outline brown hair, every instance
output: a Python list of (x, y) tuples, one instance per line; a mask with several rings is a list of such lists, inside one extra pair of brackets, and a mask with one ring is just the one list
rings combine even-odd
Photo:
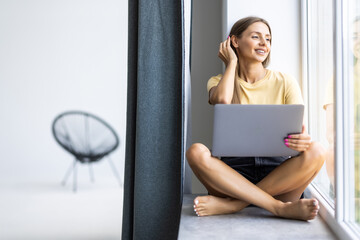
[[(248, 16), (250, 17), (243, 18), (237, 21), (232, 27), (229, 35), (230, 37), (233, 35), (237, 37), (241, 37), (243, 32), (252, 24), (257, 22), (261, 22), (265, 24), (268, 28), (271, 36), (271, 29), (269, 23), (265, 20), (261, 18), (252, 16)], [(238, 104), (241, 103), (240, 98), (241, 95), (243, 94), (241, 90), (239, 85), (236, 80), (236, 76), (235, 75), (234, 88), (232, 103)], [(268, 65), (270, 61), (270, 52), (267, 57), (262, 63), (262, 64), (265, 69)], [(232, 44), (231, 45), (231, 46), (237, 55), (236, 49), (234, 48)], [(270, 39), (270, 45), (271, 43), (271, 37)], [(239, 66), (238, 64), (237, 69)]]
[[(269, 23), (264, 19), (258, 17), (250, 16), (249, 17), (243, 18), (237, 21), (232, 27), (229, 35), (230, 37), (233, 35), (237, 37), (241, 37), (242, 33), (252, 24), (257, 22), (261, 22), (265, 24), (268, 28), (271, 36), (271, 29)], [(266, 59), (262, 62), (262, 65), (265, 67), (263, 68), (267, 67), (270, 61), (270, 52)], [(236, 54), (236, 52), (234, 48), (232, 45), (232, 47)], [(270, 45), (271, 43), (271, 37), (270, 39)]]

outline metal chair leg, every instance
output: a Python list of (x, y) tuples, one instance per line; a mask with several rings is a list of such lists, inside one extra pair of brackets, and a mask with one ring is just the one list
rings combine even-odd
[[(69, 178), (70, 175), (73, 169), (74, 163), (71, 163), (70, 166), (67, 171), (61, 183), (64, 187), (65, 186), (68, 178)], [(73, 160), (76, 161), (76, 160), (77, 159)]]
[(94, 176), (92, 166), (90, 162), (88, 163), (89, 169), (90, 180), (93, 184), (94, 182)]
[(73, 177), (73, 191), (76, 192), (77, 188), (77, 179), (76, 164), (77, 162), (75, 158), (73, 165), (73, 172), (74, 170)]
[(118, 180), (119, 181), (119, 185), (122, 186), (122, 182), (118, 173), (115, 166), (109, 156), (107, 156), (107, 157), (109, 161), (109, 163), (115, 176)]

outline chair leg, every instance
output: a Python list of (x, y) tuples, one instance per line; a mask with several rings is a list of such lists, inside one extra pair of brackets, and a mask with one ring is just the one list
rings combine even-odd
[[(71, 163), (69, 168), (66, 173), (61, 183), (64, 187), (65, 186), (68, 178), (69, 178), (70, 175), (73, 169), (74, 165), (74, 163)], [(73, 160), (76, 161), (76, 160), (77, 159)]]
[(75, 158), (73, 165), (73, 172), (74, 170), (73, 177), (73, 191), (76, 192), (77, 188), (77, 178), (76, 165), (77, 161)]
[(122, 182), (118, 173), (115, 166), (109, 156), (107, 156), (107, 157), (109, 161), (109, 163), (115, 176), (118, 180), (119, 181), (119, 185), (122, 186)]
[(93, 170), (91, 164), (92, 163), (88, 163), (89, 169), (89, 173), (91, 182), (94, 183), (94, 177)]

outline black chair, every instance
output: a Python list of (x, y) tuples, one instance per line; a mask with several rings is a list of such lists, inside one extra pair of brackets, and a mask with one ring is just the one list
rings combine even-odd
[(118, 180), (120, 185), (122, 185), (119, 175), (113, 163), (109, 157), (109, 154), (115, 150), (119, 145), (119, 139), (112, 127), (103, 120), (98, 117), (86, 112), (78, 111), (68, 111), (61, 114), (54, 119), (52, 126), (53, 135), (56, 140), (61, 146), (75, 157), (75, 159), (66, 173), (64, 178), (61, 184), (65, 185), (67, 180), (73, 170), (73, 187), (74, 193), (77, 189), (76, 163), (88, 164), (91, 182), (94, 182), (93, 172), (91, 166), (92, 163), (99, 161), (105, 157), (107, 158), (115, 176)]

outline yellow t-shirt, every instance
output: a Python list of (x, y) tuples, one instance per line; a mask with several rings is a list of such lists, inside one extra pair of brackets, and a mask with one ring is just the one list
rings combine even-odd
[[(356, 106), (360, 105), (360, 96), (359, 92), (360, 86), (360, 64), (356, 64), (353, 69), (353, 86), (352, 86), (354, 90), (354, 105), (355, 109), (354, 110), (356, 114), (356, 112), (358, 107)], [(326, 88), (326, 92), (325, 99), (323, 104), (323, 108), (326, 110), (327, 105), (332, 104), (334, 104), (335, 100), (334, 99), (334, 80), (332, 77), (327, 84)]]
[[(241, 104), (303, 104), (303, 101), (300, 88), (296, 80), (292, 76), (276, 71), (268, 70), (264, 78), (252, 84), (247, 82), (239, 77), (235, 80), (239, 83), (240, 89), (240, 100)], [(218, 85), (222, 77), (222, 74), (212, 77), (208, 80), (207, 87), (208, 93), (210, 89)]]
[[(353, 97), (354, 115), (354, 128), (356, 132), (360, 132), (360, 80), (360, 63), (359, 63), (354, 66), (353, 71), (353, 89), (354, 93)], [(327, 84), (326, 89), (326, 93), (325, 100), (323, 104), (323, 108), (326, 110), (327, 106), (335, 103), (334, 94), (334, 80), (332, 77)]]

